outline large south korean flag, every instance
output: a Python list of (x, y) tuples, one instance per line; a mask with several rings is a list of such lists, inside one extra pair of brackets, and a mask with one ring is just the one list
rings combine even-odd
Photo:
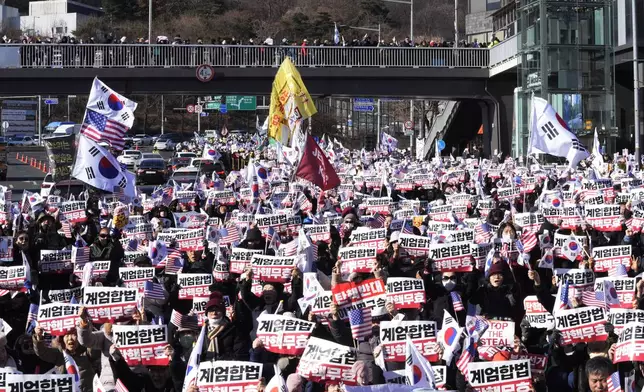
[(135, 186), (134, 175), (126, 170), (122, 170), (120, 165), (113, 155), (100, 146), (94, 141), (81, 134), (79, 136), (76, 160), (72, 172), (72, 176), (92, 186), (108, 192), (122, 192), (127, 197), (132, 198), (136, 196), (136, 190)]

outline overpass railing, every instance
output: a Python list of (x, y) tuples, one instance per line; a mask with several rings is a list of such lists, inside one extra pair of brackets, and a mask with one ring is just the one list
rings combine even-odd
[(496, 45), (489, 49), (489, 64), (490, 68), (497, 66), (514, 59), (518, 57), (518, 39), (519, 35), (517, 34), (502, 41)]
[(412, 68), (439, 67), (460, 68), (488, 68), (490, 59), (489, 50), (476, 48), (463, 48), (347, 47), (255, 46), (187, 45), (148, 45), (142, 44), (126, 45), (44, 44), (0, 45), (0, 68), (178, 68), (195, 67), (201, 64), (209, 64), (215, 67), (277, 67), (287, 55), (300, 67), (389, 67)]

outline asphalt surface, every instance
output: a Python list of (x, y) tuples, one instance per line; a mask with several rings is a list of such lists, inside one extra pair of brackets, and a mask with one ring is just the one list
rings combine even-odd
[[(41, 185), (46, 173), (39, 169), (30, 166), (30, 159), (33, 158), (39, 162), (48, 164), (48, 159), (46, 151), (44, 148), (36, 150), (30, 149), (29, 150), (18, 147), (11, 147), (8, 151), (8, 168), (7, 181), (1, 184), (7, 186), (13, 193), (13, 201), (17, 201), (21, 199), (24, 191), (35, 192), (40, 192)], [(148, 194), (151, 193), (155, 186), (145, 185), (139, 187), (141, 191)], [(159, 153), (167, 160), (173, 156), (173, 152), (167, 151), (163, 151)], [(145, 152), (152, 152), (152, 146), (146, 146), (139, 149)], [(15, 157), (17, 152), (20, 159), (23, 155), (27, 157), (27, 163), (22, 162)]]

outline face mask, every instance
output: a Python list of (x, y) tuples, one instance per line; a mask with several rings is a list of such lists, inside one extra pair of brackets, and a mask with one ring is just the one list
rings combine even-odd
[(187, 350), (188, 349), (192, 349), (195, 340), (194, 336), (190, 335), (183, 335), (179, 340), (182, 347)]
[(210, 326), (212, 327), (220, 325), (223, 323), (223, 318), (209, 318), (208, 321)]
[(451, 280), (443, 282), (443, 284), (444, 288), (448, 291), (452, 291), (455, 287), (456, 286), (456, 282), (455, 282)]

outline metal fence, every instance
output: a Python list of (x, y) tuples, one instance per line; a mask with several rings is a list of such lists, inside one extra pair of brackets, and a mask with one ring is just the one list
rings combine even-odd
[(4, 52), (19, 53), (11, 63), (4, 62), (0, 67), (31, 68), (169, 68), (195, 67), (201, 64), (209, 64), (215, 67), (277, 67), (287, 55), (300, 67), (362, 67), (437, 68), (445, 67), (456, 68), (489, 68), (489, 50), (476, 48), (435, 48), (373, 47), (311, 47), (289, 46), (228, 46), (194, 45), (88, 45), (38, 44), (13, 45), (0, 45), (0, 56)]

